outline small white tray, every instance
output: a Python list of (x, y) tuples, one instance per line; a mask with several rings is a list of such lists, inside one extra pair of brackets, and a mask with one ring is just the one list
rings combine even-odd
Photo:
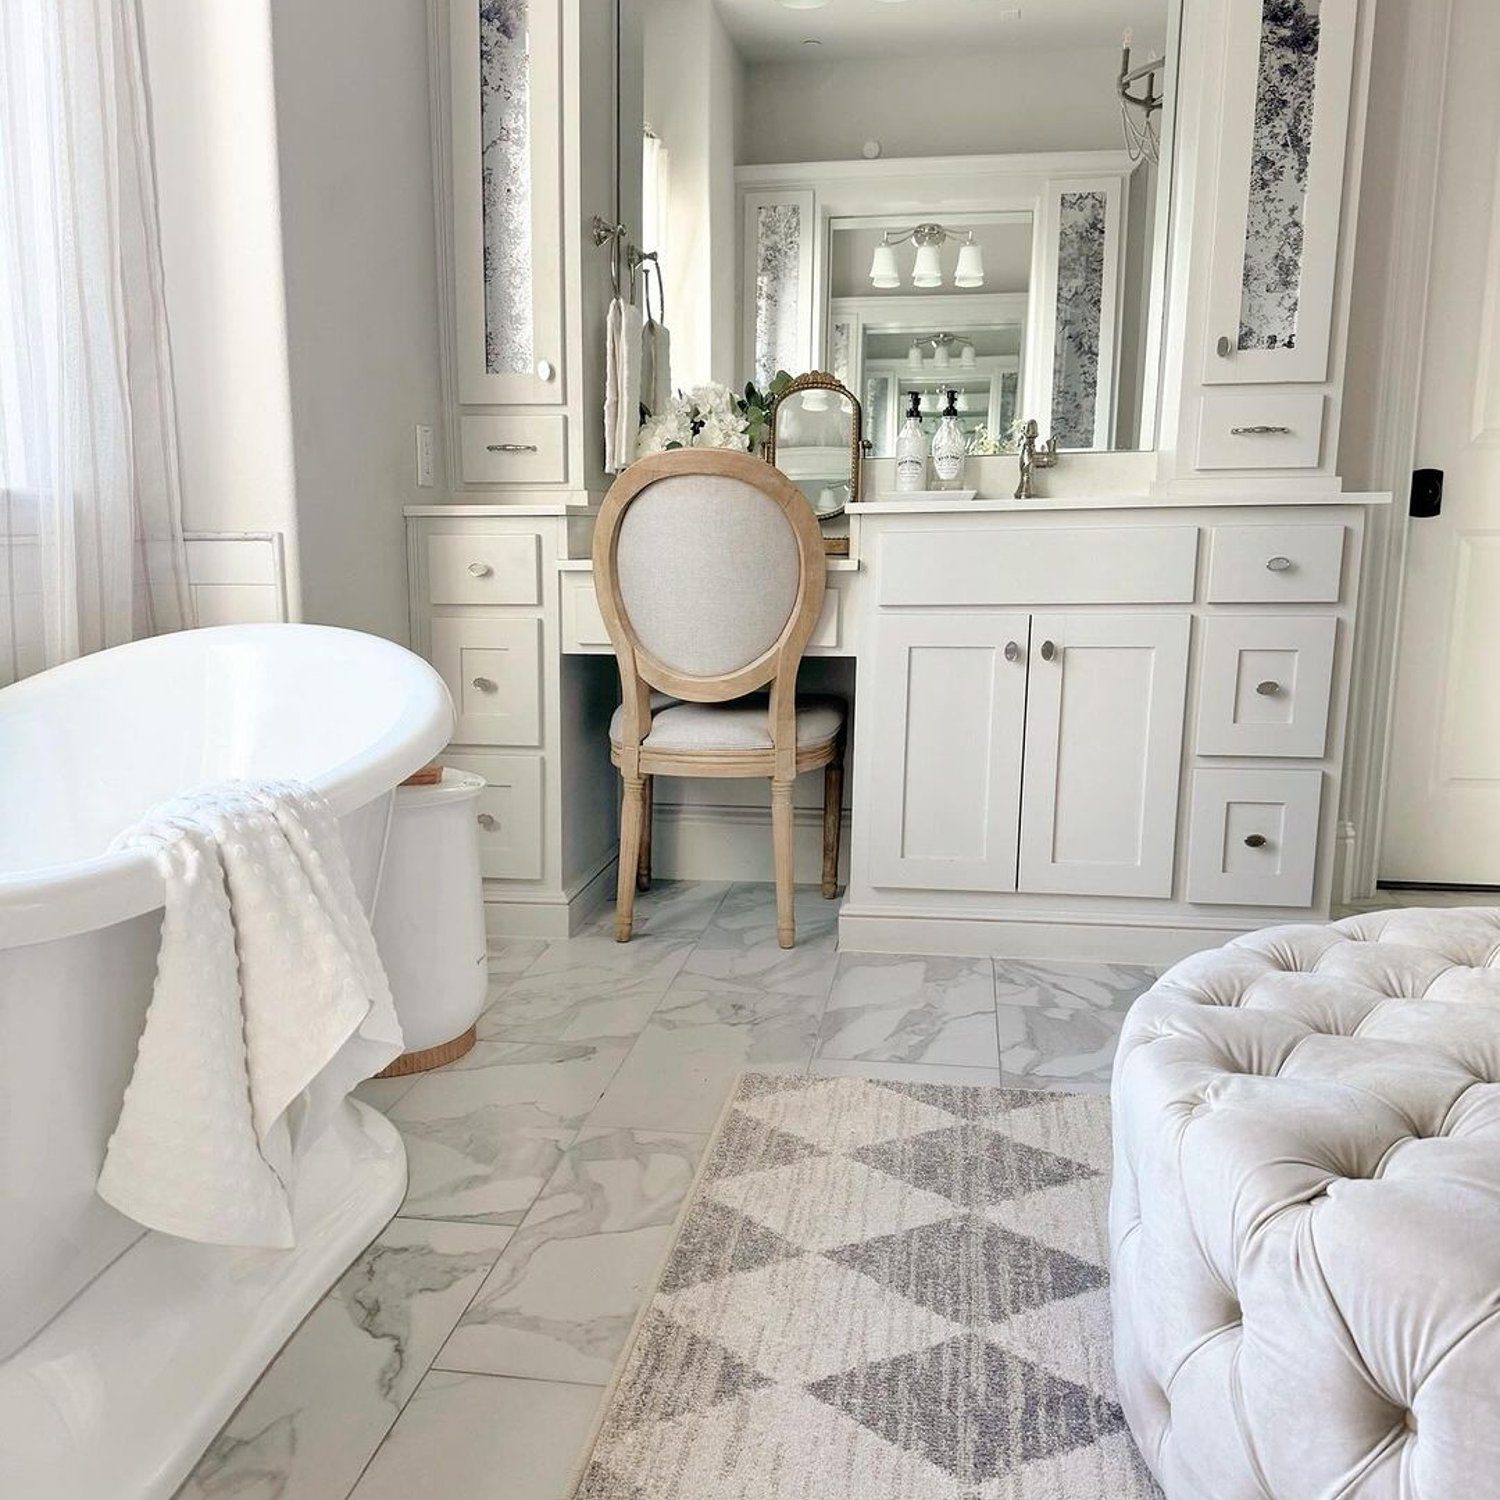
[(907, 492), (887, 491), (868, 497), (868, 503), (877, 504), (884, 502), (962, 502), (974, 500), (978, 493), (976, 489), (938, 490)]

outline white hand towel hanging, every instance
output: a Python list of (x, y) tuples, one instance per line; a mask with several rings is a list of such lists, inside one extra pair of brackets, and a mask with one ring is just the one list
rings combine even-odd
[(333, 814), (320, 795), (295, 783), (225, 783), (158, 806), (114, 845), (149, 849), (166, 883), (165, 909), (156, 981), (132, 1075), (98, 1183), (98, 1193), (118, 1210), (153, 1229), (208, 1243), (286, 1247), (294, 1243), (290, 1198), (296, 1160), (353, 1087), (400, 1055), (403, 1041), (392, 998)]
[(606, 472), (619, 473), (632, 461), (639, 423), (642, 328), (641, 308), (636, 304), (617, 298), (610, 304), (607, 326), (605, 420)]

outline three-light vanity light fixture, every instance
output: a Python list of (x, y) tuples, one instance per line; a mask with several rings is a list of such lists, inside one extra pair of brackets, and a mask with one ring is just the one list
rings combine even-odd
[(906, 230), (887, 230), (874, 250), (870, 271), (871, 284), (880, 289), (896, 289), (902, 284), (896, 253), (897, 246), (910, 242), (917, 248), (912, 268), (912, 284), (919, 289), (941, 288), (944, 279), (940, 253), (941, 247), (950, 239), (961, 241), (954, 276), (954, 286), (963, 289), (981, 288), (984, 284), (984, 269), (981, 248), (974, 240), (972, 229), (955, 231), (935, 222), (925, 222)]

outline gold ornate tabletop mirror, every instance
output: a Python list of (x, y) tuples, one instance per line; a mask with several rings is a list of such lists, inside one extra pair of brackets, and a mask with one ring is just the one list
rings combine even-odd
[[(776, 398), (771, 409), (766, 459), (801, 488), (821, 523), (836, 517), (860, 497), (862, 446), (862, 411), (858, 399), (839, 380), (824, 372), (813, 372), (796, 377)], [(824, 530), (829, 551), (838, 551), (837, 539)]]

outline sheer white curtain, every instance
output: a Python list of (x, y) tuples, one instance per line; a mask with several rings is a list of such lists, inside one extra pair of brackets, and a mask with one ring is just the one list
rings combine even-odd
[(181, 522), (177, 450), (152, 159), (137, 0), (0, 0), (0, 683), (87, 652), (192, 623)]

